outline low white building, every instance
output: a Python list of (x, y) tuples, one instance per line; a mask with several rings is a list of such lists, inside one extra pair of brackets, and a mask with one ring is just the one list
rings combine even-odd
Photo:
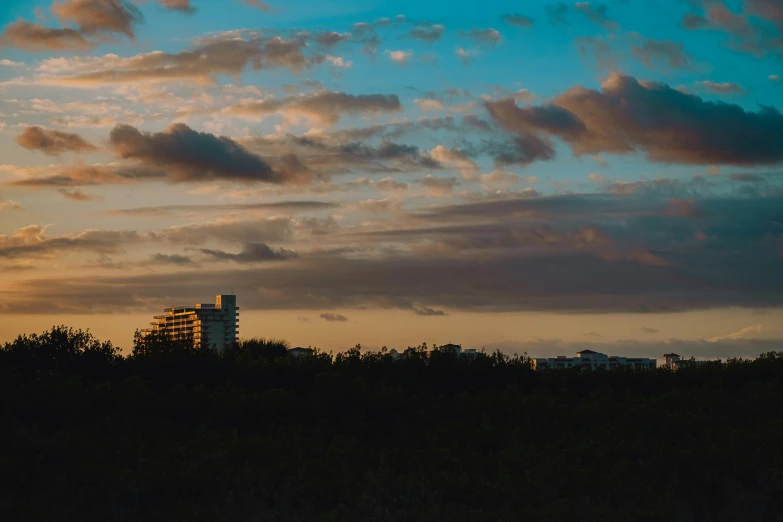
[(678, 368), (681, 363), (681, 356), (677, 354), (673, 353), (664, 354), (664, 360), (663, 367), (673, 370)]
[(688, 359), (682, 359), (680, 355), (673, 353), (664, 354), (664, 360), (663, 367), (673, 370), (676, 370), (686, 366), (699, 366), (711, 362), (721, 362), (719, 361), (700, 360)]
[(436, 348), (442, 351), (450, 351), (455, 354), (459, 356), (462, 352), (462, 348), (461, 345), (453, 344), (449, 343), (449, 344), (442, 345)]
[(444, 351), (450, 351), (455, 354), (461, 357), (472, 360), (476, 358), (478, 354), (478, 350), (473, 348), (469, 349), (463, 349), (461, 345), (453, 344), (446, 344), (438, 347), (439, 350)]
[(462, 356), (468, 359), (472, 360), (476, 359), (477, 356), (479, 352), (475, 349), (466, 349), (462, 352)]
[(312, 348), (296, 347), (287, 350), (287, 354), (293, 357), (305, 357), (313, 355), (316, 352)]
[[(475, 360), (479, 352), (476, 348), (463, 349), (461, 345), (453, 344), (446, 344), (444, 345), (434, 347), (436, 350), (444, 352), (449, 352), (466, 359)], [(406, 353), (397, 351), (396, 349), (392, 349), (385, 353), (390, 356), (395, 362), (406, 358)], [(432, 355), (432, 351), (427, 350), (424, 355), (428, 358)]]
[(637, 369), (655, 369), (657, 365), (657, 360), (648, 358), (640, 358), (617, 356), (611, 356), (590, 350), (584, 350), (577, 353), (576, 357), (559, 356), (551, 358), (540, 358), (532, 359), (532, 365), (533, 369), (567, 369), (571, 368), (596, 369), (615, 369), (621, 367), (629, 367)]

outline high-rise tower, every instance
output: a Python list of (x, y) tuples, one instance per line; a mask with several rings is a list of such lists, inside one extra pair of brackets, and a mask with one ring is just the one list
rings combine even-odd
[(165, 314), (155, 316), (152, 328), (141, 331), (142, 338), (154, 332), (168, 333), (173, 339), (193, 339), (194, 345), (201, 348), (210, 348), (221, 352), (238, 340), (239, 309), (235, 295), (217, 295), (215, 304), (198, 304), (192, 307), (171, 307), (164, 310)]

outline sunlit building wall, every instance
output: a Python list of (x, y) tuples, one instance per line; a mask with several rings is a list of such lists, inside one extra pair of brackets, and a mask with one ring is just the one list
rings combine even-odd
[(239, 330), (239, 312), (235, 295), (217, 295), (215, 304), (207, 303), (196, 304), (192, 307), (173, 307), (164, 309), (165, 314), (154, 316), (155, 321), (151, 323), (152, 327), (141, 331), (142, 338), (154, 332), (165, 332), (175, 340), (192, 339), (196, 347), (214, 349), (221, 352), (238, 340)]
[(611, 356), (590, 350), (584, 350), (577, 353), (576, 357), (559, 356), (551, 358), (540, 358), (532, 359), (532, 365), (534, 369), (567, 369), (572, 368), (595, 369), (613, 369), (621, 367), (629, 367), (637, 369), (655, 369), (657, 365), (657, 360), (648, 358), (639, 358), (616, 356)]

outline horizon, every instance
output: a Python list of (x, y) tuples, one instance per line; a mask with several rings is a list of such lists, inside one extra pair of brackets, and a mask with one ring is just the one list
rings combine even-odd
[(613, 355), (661, 358), (667, 351), (702, 358), (755, 357), (783, 345), (783, 114), (783, 11), (774, 0), (683, 0), (576, 2), (486, 2), (479, 14), (469, 2), (188, 0), (7, 0), (0, 25), (0, 343), (61, 324), (89, 331), (129, 352), (134, 334), (167, 306), (192, 306), (225, 291), (238, 295), (240, 337), (282, 338), (294, 345), (339, 352), (360, 344), (370, 350), (449, 343), (540, 357), (573, 354), (585, 348)]

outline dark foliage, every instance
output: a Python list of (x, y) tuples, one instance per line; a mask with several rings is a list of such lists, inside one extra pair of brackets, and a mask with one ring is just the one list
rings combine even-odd
[(387, 353), (362, 353), (360, 347), (334, 357), (324, 353), (298, 358), (285, 356), (283, 341), (247, 340), (221, 355), (162, 337), (137, 344), (127, 358), (109, 343), (100, 343), (89, 334), (60, 327), (38, 336), (21, 337), (0, 347), (0, 461), (2, 471), (0, 505), (3, 520), (146, 521), (623, 521), (783, 521), (783, 353), (769, 353), (754, 361), (736, 360), (670, 371), (531, 371), (526, 358), (483, 353), (471, 361), (445, 351), (410, 348), (398, 362)]

